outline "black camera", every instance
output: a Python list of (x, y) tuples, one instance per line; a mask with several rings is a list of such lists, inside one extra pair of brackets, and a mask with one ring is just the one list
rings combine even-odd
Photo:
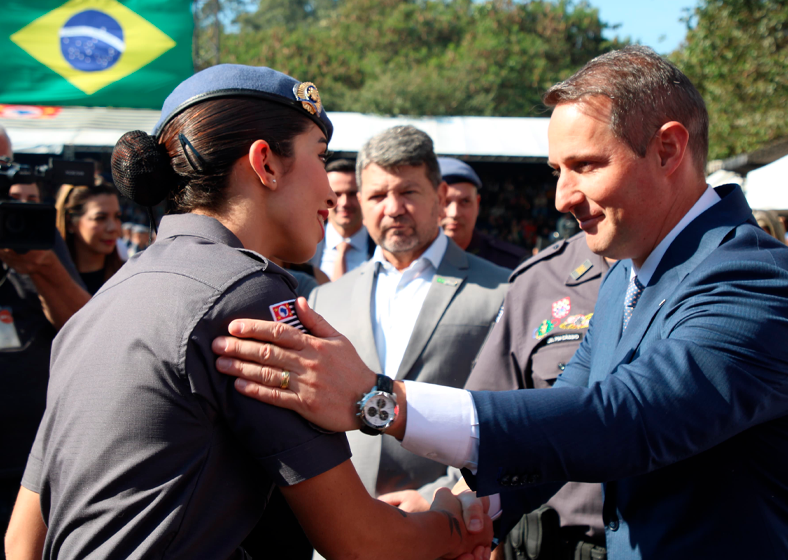
[(91, 161), (70, 161), (50, 159), (48, 165), (34, 167), (23, 165), (0, 159), (0, 248), (7, 248), (22, 252), (30, 250), (51, 249), (54, 245), (56, 233), (56, 208), (50, 204), (18, 202), (10, 199), (9, 192), (12, 185), (36, 183), (41, 186), (56, 186), (64, 183), (89, 186), (93, 185), (94, 181), (95, 164)]

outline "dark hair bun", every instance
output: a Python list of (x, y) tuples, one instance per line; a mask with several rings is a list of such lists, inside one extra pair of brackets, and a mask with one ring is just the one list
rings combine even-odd
[(165, 199), (171, 190), (177, 186), (180, 179), (171, 166), (169, 157), (164, 146), (157, 143), (156, 139), (143, 131), (136, 130), (126, 133), (118, 140), (112, 154), (111, 166), (113, 179), (118, 190), (122, 195), (141, 205), (149, 207), (154, 206)]

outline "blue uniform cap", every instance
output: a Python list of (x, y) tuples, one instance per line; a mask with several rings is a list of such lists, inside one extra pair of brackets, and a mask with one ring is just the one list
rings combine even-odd
[(455, 158), (443, 157), (439, 157), (438, 161), (443, 181), (451, 185), (455, 183), (466, 182), (475, 185), (477, 189), (482, 189), (482, 183), (479, 177), (470, 165), (462, 161)]
[(316, 86), (309, 82), (300, 82), (289, 76), (266, 67), (256, 67), (232, 64), (221, 64), (206, 69), (195, 74), (178, 85), (166, 99), (163, 105), (161, 116), (153, 131), (154, 136), (158, 136), (167, 123), (187, 108), (206, 100), (225, 97), (254, 97), (287, 105), (307, 116), (316, 123), (330, 140), (333, 133), (333, 126), (324, 109)]

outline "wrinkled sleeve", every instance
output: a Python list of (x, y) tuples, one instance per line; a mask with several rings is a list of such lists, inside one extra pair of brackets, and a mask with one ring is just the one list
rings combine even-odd
[(646, 473), (692, 456), (721, 443), (750, 428), (788, 414), (788, 345), (773, 342), (788, 340), (788, 266), (775, 264), (772, 257), (752, 251), (744, 261), (724, 257), (685, 280), (681, 288), (660, 310), (660, 320), (649, 329), (648, 349), (634, 354), (630, 361), (615, 368), (602, 381), (583, 388), (593, 336), (593, 328), (567, 371), (551, 391), (473, 392), (480, 420), (480, 440), (478, 482), (481, 494), (514, 490), (499, 483), (500, 474), (510, 470), (526, 476), (525, 486), (536, 486), (551, 481), (603, 482)]
[(210, 348), (214, 337), (227, 335), (227, 327), (232, 320), (242, 318), (272, 320), (270, 306), (293, 300), (297, 296), (276, 276), (258, 272), (241, 280), (224, 291), (201, 318), (190, 335), (187, 344), (185, 371), (193, 392), (204, 398), (210, 414), (217, 414), (240, 443), (255, 459), (276, 484), (282, 486), (293, 485), (323, 473), (349, 459), (351, 455), (344, 433), (328, 433), (315, 427), (295, 412), (263, 403), (242, 395), (234, 387), (234, 377), (220, 374), (215, 367), (216, 356)]

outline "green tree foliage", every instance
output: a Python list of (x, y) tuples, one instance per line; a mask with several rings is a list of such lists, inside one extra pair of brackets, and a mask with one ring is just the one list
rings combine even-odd
[(788, 11), (788, 3), (784, 0), (701, 0), (688, 21), (688, 33), (684, 46), (671, 56), (674, 61), (693, 81), (705, 98), (710, 115), (710, 159), (724, 158), (751, 151), (776, 139), (788, 136)]
[(533, 116), (541, 114), (540, 95), (557, 80), (565, 79), (592, 57), (622, 45), (602, 38), (607, 25), (599, 20), (598, 10), (586, 3), (535, 1), (523, 3), (504, 0), (481, 2), (463, 0), (260, 0), (259, 10), (236, 19), (241, 31), (222, 36), (221, 61), (269, 66), (318, 85), (329, 110), (371, 112), (384, 114)]

